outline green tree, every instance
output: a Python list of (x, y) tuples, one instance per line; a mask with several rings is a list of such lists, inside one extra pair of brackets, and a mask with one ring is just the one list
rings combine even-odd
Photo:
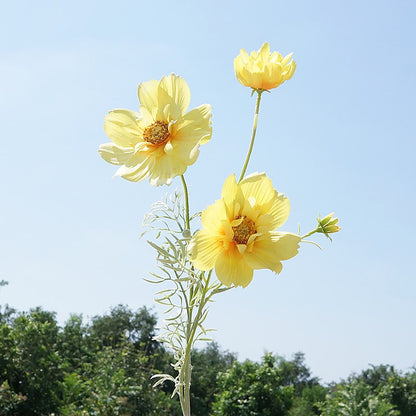
[(210, 342), (204, 349), (192, 351), (192, 360), (193, 368), (192, 375), (191, 398), (191, 407), (193, 416), (205, 416), (210, 414), (212, 403), (214, 399), (214, 395), (218, 393), (217, 378), (218, 373), (222, 372), (230, 368), (236, 359), (236, 355), (229, 352), (222, 352), (216, 342)]
[(125, 307), (119, 306), (106, 315), (94, 318), (91, 323), (84, 324), (80, 315), (72, 315), (62, 328), (58, 327), (55, 314), (38, 308), (25, 313), (19, 313), (8, 307), (0, 309), (0, 416), (72, 415), (86, 415), (175, 416), (181, 414), (178, 402), (170, 399), (169, 386), (156, 390), (152, 388), (151, 375), (157, 372), (166, 372), (170, 355), (153, 339), (156, 319), (145, 307), (134, 313)]
[(73, 373), (66, 376), (63, 385), (63, 404), (60, 409), (59, 414), (63, 416), (94, 415), (120, 416), (124, 415), (137, 416), (161, 416), (180, 415), (180, 409), (179, 404), (168, 396), (163, 391), (152, 389), (150, 378), (151, 370), (148, 366), (149, 358), (141, 351), (137, 351), (131, 344), (126, 343), (115, 348), (106, 347), (98, 353), (89, 375)]
[(39, 307), (26, 313), (10, 315), (1, 323), (0, 332), (0, 369), (0, 383), (7, 386), (19, 397), (25, 398), (16, 403), (14, 412), (9, 414), (28, 415), (43, 415), (53, 413), (56, 409), (59, 402), (60, 390), (59, 381), (63, 379), (63, 373), (61, 369), (61, 360), (56, 348), (58, 333), (58, 328), (54, 313), (43, 311)]
[(362, 371), (360, 375), (351, 378), (363, 382), (368, 386), (373, 394), (380, 394), (388, 400), (391, 404), (395, 406), (402, 416), (411, 416), (416, 415), (416, 370), (403, 374), (395, 370), (393, 366), (387, 365), (381, 365), (377, 366), (372, 366), (368, 369)]
[(229, 370), (219, 375), (219, 388), (220, 392), (216, 396), (215, 402), (213, 404), (213, 414), (220, 416), (282, 416), (287, 415), (293, 401), (293, 386), (282, 386), (282, 380), (278, 365), (278, 360), (272, 354), (266, 354), (262, 359), (262, 363), (257, 363), (247, 360), (242, 363), (235, 361)]
[(93, 415), (108, 415), (115, 416), (122, 415), (139, 416), (168, 415), (172, 416), (181, 414), (177, 400), (171, 400), (169, 386), (161, 390), (152, 388), (151, 376), (156, 372), (165, 371), (168, 366), (168, 355), (154, 339), (156, 319), (145, 307), (133, 312), (125, 306), (119, 305), (111, 310), (109, 314), (94, 317), (90, 325), (83, 325), (81, 316), (72, 316), (60, 333), (60, 347), (66, 362), (67, 373), (62, 384), (63, 398), (59, 413), (64, 416)]
[(326, 396), (328, 393), (328, 388), (324, 387), (319, 384), (313, 384), (315, 385), (304, 387), (299, 397), (297, 395), (294, 399), (293, 405), (288, 414), (290, 416), (313, 416), (321, 414), (320, 409), (320, 405), (326, 400)]
[(15, 415), (20, 403), (25, 401), (26, 397), (20, 394), (16, 394), (10, 387), (7, 381), (4, 381), (0, 386), (0, 415)]
[(304, 353), (300, 352), (296, 352), (291, 360), (287, 360), (279, 356), (277, 358), (277, 364), (279, 371), (282, 386), (293, 386), (295, 396), (300, 397), (303, 390), (307, 387), (311, 387), (319, 384), (317, 377), (312, 377), (310, 369), (306, 366)]
[(389, 378), (387, 386), (385, 390), (385, 395), (389, 398), (390, 402), (396, 406), (402, 416), (407, 416), (416, 415), (416, 370), (414, 367), (411, 373), (409, 372), (402, 376), (396, 375)]
[(400, 414), (388, 400), (381, 393), (377, 395), (373, 393), (368, 385), (361, 381), (355, 380), (347, 384), (342, 384), (338, 385), (335, 391), (332, 395), (327, 397), (327, 401), (322, 406), (322, 416), (394, 416)]
[(114, 348), (119, 344), (127, 340), (137, 348), (145, 351), (150, 355), (160, 348), (160, 344), (154, 340), (157, 319), (155, 315), (152, 315), (148, 309), (144, 307), (134, 312), (124, 305), (119, 305), (111, 309), (110, 313), (102, 316), (96, 316), (92, 319), (92, 323), (89, 329), (90, 335), (99, 339), (104, 347), (108, 346)]
[(62, 366), (66, 373), (70, 373), (81, 370), (84, 364), (93, 362), (95, 354), (103, 347), (97, 339), (88, 335), (88, 326), (84, 325), (82, 315), (74, 315), (76, 314), (70, 316), (61, 330), (59, 331), (57, 348), (62, 359)]

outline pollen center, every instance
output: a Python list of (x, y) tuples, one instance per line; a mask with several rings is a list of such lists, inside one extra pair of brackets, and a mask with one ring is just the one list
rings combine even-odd
[(143, 139), (148, 142), (157, 145), (164, 143), (167, 139), (169, 135), (168, 123), (161, 121), (157, 121), (145, 128), (143, 132)]
[[(234, 242), (238, 244), (246, 244), (249, 239), (249, 237), (257, 232), (256, 227), (254, 222), (246, 217), (243, 217), (243, 221), (237, 226), (233, 227), (232, 228), (234, 234), (233, 239)], [(239, 216), (236, 219), (242, 218)]]

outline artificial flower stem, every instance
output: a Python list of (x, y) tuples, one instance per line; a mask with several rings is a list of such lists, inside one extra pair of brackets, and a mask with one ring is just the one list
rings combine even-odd
[(181, 377), (182, 390), (180, 395), (180, 399), (183, 416), (191, 416), (190, 401), (190, 396), (191, 374), (192, 369), (191, 362), (191, 355), (192, 347), (195, 341), (194, 337), (198, 327), (199, 326), (202, 313), (206, 304), (209, 300), (211, 296), (206, 297), (209, 287), (212, 270), (211, 270), (208, 275), (202, 290), (202, 294), (195, 319), (192, 320), (192, 310), (188, 310), (188, 319), (186, 331), (186, 346)]
[(301, 237), (302, 240), (316, 233), (317, 231), (317, 229), (314, 230), (306, 234)]
[(249, 148), (241, 174), (238, 182), (242, 182), (241, 181), (244, 177), (249, 161), (252, 151), (254, 144), (257, 128), (258, 117), (261, 98), (261, 94), (265, 91), (263, 90), (254, 90), (258, 93), (257, 97), (255, 109), (255, 113), (254, 117), (252, 135), (250, 144)]
[(181, 178), (183, 186), (185, 202), (185, 216), (186, 214), (185, 221), (185, 226), (187, 230), (190, 230), (190, 224), (189, 205), (189, 198), (188, 191), (184, 175), (181, 175)]

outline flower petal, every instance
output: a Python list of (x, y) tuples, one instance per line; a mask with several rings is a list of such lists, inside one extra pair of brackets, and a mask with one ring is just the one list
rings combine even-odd
[(201, 222), (204, 229), (208, 230), (212, 233), (218, 235), (222, 235), (224, 232), (222, 224), (222, 221), (227, 220), (227, 216), (223, 200), (218, 200), (213, 204), (208, 206), (202, 213), (201, 218)]
[(150, 173), (154, 167), (155, 160), (150, 153), (150, 155), (146, 152), (136, 152), (126, 163), (117, 170), (115, 176), (120, 176), (128, 180), (136, 182), (144, 179), (150, 175)]
[(265, 63), (269, 60), (270, 54), (270, 47), (268, 43), (266, 41), (261, 47), (259, 51), (258, 52), (258, 58)]
[(252, 246), (251, 250), (247, 250), (245, 254), (245, 258), (248, 265), (255, 270), (260, 269), (269, 269), (278, 273), (282, 268), (279, 257), (277, 255), (277, 251), (276, 246), (270, 235), (269, 234), (262, 235), (256, 238)]
[(144, 118), (147, 126), (157, 120), (158, 108), (158, 94), (160, 81), (155, 80), (151, 80), (146, 82), (140, 83), (138, 87), (138, 95), (140, 103), (140, 111)]
[(224, 183), (222, 190), (221, 197), (224, 202), (227, 212), (227, 217), (232, 221), (239, 215), (242, 208), (244, 204), (244, 196), (237, 182), (234, 173), (228, 177)]
[(299, 248), (299, 244), (301, 240), (301, 236), (293, 233), (277, 231), (270, 233), (275, 245), (276, 252), (277, 257), (281, 260), (287, 260), (295, 256), (298, 252)]
[(190, 243), (188, 249), (191, 261), (193, 261), (196, 268), (203, 271), (207, 271), (213, 269), (215, 265), (216, 260), (221, 251), (222, 247), (221, 239), (217, 236), (211, 233), (207, 230), (201, 230), (195, 234)]
[(222, 250), (219, 254), (215, 263), (215, 272), (218, 278), (224, 285), (229, 286), (232, 284), (245, 287), (250, 283), (253, 277), (253, 269), (245, 262), (244, 257), (235, 246), (230, 246), (229, 250)]
[(178, 163), (187, 166), (194, 164), (198, 157), (200, 152), (198, 145), (191, 146), (193, 145), (190, 143), (181, 143), (171, 147), (168, 152), (167, 149), (168, 143), (165, 148), (165, 152), (169, 154), (172, 159), (175, 159), (176, 163)]
[(124, 109), (117, 109), (109, 112), (105, 117), (104, 128), (106, 135), (118, 146), (123, 147), (132, 147), (140, 141), (142, 140), (143, 126), (141, 118), (139, 113)]
[(116, 165), (122, 165), (128, 161), (132, 157), (134, 153), (134, 148), (123, 148), (113, 144), (114, 143), (105, 143), (100, 146), (98, 151), (101, 157), (109, 163)]
[[(275, 196), (271, 202), (271, 204), (266, 207), (269, 216), (271, 220), (270, 225), (270, 231), (280, 227), (285, 223), (289, 216), (290, 210), (290, 203), (288, 198), (281, 193), (275, 192)], [(261, 225), (261, 219), (259, 219), (259, 225)]]
[(155, 163), (152, 169), (150, 180), (151, 185), (156, 186), (165, 185), (170, 185), (174, 177), (181, 175), (186, 171), (187, 165), (181, 161), (181, 160), (170, 155), (165, 154), (160, 157), (154, 157)]
[(248, 252), (245, 253), (245, 258), (250, 267), (254, 269), (262, 269), (266, 268), (279, 273), (282, 268), (280, 261), (289, 259), (295, 256), (298, 252), (301, 236), (291, 233), (273, 232), (258, 237), (254, 242), (252, 249)]
[(166, 117), (166, 121), (176, 120), (185, 114), (190, 102), (190, 91), (187, 84), (183, 78), (174, 74), (172, 74), (163, 77), (160, 82), (158, 92), (158, 108), (163, 110)]
[(211, 120), (212, 112), (211, 106), (207, 104), (204, 104), (192, 110), (179, 119), (172, 127), (172, 133), (175, 137), (175, 141), (192, 141), (196, 143), (203, 144), (207, 143), (210, 139), (212, 134)]
[(235, 218), (234, 213), (234, 204), (236, 195), (238, 191), (238, 187), (235, 175), (231, 174), (225, 181), (222, 190), (221, 197), (227, 209), (230, 220), (232, 220)]
[(266, 226), (269, 231), (271, 231), (283, 225), (286, 221), (289, 215), (290, 209), (289, 199), (282, 194), (275, 191), (271, 180), (263, 173), (255, 173), (246, 177), (240, 184), (241, 188), (248, 203), (243, 210), (243, 214), (248, 216), (253, 215), (251, 208), (258, 210), (264, 215), (259, 217), (256, 223), (259, 227)]
[(267, 205), (274, 197), (276, 193), (271, 180), (267, 177), (265, 173), (258, 173), (256, 172), (246, 177), (240, 182), (240, 186), (244, 195), (245, 199), (254, 198), (256, 206)]

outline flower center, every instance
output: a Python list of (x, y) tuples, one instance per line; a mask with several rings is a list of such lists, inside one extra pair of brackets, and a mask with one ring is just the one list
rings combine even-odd
[(164, 143), (167, 139), (169, 135), (168, 123), (161, 121), (157, 121), (152, 124), (144, 129), (143, 134), (143, 139), (147, 142), (157, 145)]
[[(243, 221), (237, 226), (233, 227), (232, 228), (234, 234), (233, 239), (234, 242), (238, 244), (246, 244), (249, 239), (249, 237), (257, 232), (256, 227), (254, 222), (246, 217), (243, 217)], [(236, 219), (242, 218), (241, 217), (241, 216), (236, 217)]]

